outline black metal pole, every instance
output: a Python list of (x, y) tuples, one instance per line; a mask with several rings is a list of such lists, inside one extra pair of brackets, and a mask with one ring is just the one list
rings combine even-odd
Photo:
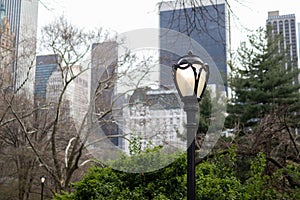
[(187, 117), (187, 122), (186, 126), (187, 130), (187, 200), (195, 200), (196, 198), (196, 190), (195, 169), (195, 139), (197, 123), (196, 120), (196, 113), (198, 112), (199, 108), (198, 102), (196, 97), (194, 96), (186, 96), (188, 97), (183, 97), (182, 100), (184, 104), (184, 111), (186, 111)]
[(44, 186), (44, 182), (41, 182), (41, 200), (43, 200), (43, 194)]

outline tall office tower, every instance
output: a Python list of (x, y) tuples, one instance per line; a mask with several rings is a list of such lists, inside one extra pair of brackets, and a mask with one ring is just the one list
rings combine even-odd
[(15, 33), (15, 43), (17, 43), (19, 31), (20, 26), (21, 4), (21, 0), (1, 0), (1, 2), (5, 7), (5, 11), (8, 18), (9, 24), (10, 22), (12, 32)]
[(36, 57), (36, 63), (35, 76), (34, 93), (34, 97), (35, 105), (40, 105), (40, 104), (45, 102), (46, 98), (46, 92), (47, 84), (52, 73), (58, 69), (58, 66), (60, 62), (59, 56), (57, 55), (41, 55)]
[(15, 37), (14, 41), (15, 45), (15, 56), (13, 69), (14, 75), (14, 89), (17, 90), (22, 87), (22, 90), (25, 91), (28, 97), (33, 97), (34, 87), (34, 83), (36, 44), (37, 31), (38, 9), (38, 0), (0, 0), (5, 4), (6, 12), (7, 17)]
[[(192, 39), (196, 42), (207, 52), (208, 56), (206, 57), (199, 55), (204, 62), (211, 66), (213, 61), (223, 77), (225, 82), (227, 78), (227, 60), (229, 56), (230, 40), (229, 21), (229, 17), (226, 4), (224, 0), (205, 0), (191, 5), (185, 4), (179, 1), (165, 2), (161, 3), (160, 8), (160, 28), (164, 28), (160, 34), (160, 67), (161, 65), (160, 74), (160, 84), (164, 86), (171, 86), (173, 82), (171, 72), (171, 66), (182, 56), (188, 53), (188, 51), (180, 53), (183, 55), (176, 55), (176, 52), (180, 52), (181, 49), (193, 50), (194, 46), (192, 42), (181, 40), (180, 36), (171, 37), (168, 31), (164, 29), (168, 29), (187, 35), (185, 36)], [(192, 52), (196, 54), (198, 52)]]
[[(109, 137), (111, 136), (110, 141), (117, 146), (118, 144), (118, 138), (112, 135), (118, 135), (118, 128), (116, 124), (112, 122), (113, 120), (113, 116), (111, 112), (113, 101), (113, 96), (115, 92), (116, 74), (117, 70), (118, 52), (118, 46), (116, 41), (110, 41), (106, 42), (93, 44), (92, 48), (91, 65), (91, 89), (90, 96), (91, 102), (95, 104), (94, 109), (95, 107), (94, 113), (95, 112), (97, 116), (100, 116), (99, 125), (105, 135)], [(102, 113), (109, 113), (102, 116)]]
[(271, 27), (272, 29), (272, 34), (275, 35), (281, 35), (283, 38), (283, 42), (278, 44), (279, 46), (279, 50), (282, 52), (286, 51), (288, 58), (288, 62), (290, 62), (296, 69), (298, 66), (297, 43), (296, 34), (296, 19), (294, 14), (283, 15), (279, 15), (279, 11), (269, 11), (268, 14), (267, 25)]
[(1, 3), (0, 8), (0, 87), (4, 88), (8, 88), (12, 89), (13, 83), (13, 70), (12, 72), (13, 67), (14, 45), (14, 36), (9, 23), (8, 19), (5, 12), (5, 7), (3, 3)]

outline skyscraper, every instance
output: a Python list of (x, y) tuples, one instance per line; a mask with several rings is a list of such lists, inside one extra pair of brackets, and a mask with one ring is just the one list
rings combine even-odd
[(17, 43), (19, 36), (20, 23), (21, 11), (21, 0), (2, 0), (2, 2), (5, 6), (6, 14), (8, 18), (9, 22), (10, 23), (12, 32), (15, 33), (15, 43)]
[[(114, 99), (113, 100), (113, 96), (115, 92), (116, 74), (117, 70), (118, 52), (118, 45), (116, 41), (107, 41), (109, 42), (97, 43), (93, 44), (92, 48), (91, 65), (91, 87), (90, 97), (91, 101), (95, 106), (95, 113), (109, 113), (100, 116), (99, 125), (106, 136), (118, 135), (118, 128), (116, 124), (111, 121), (113, 121), (113, 117), (111, 112)], [(111, 137), (110, 140), (113, 144), (118, 145), (118, 137)]]
[[(279, 15), (279, 11), (272, 11), (268, 12), (268, 18), (266, 21), (268, 26), (272, 28), (272, 30), (271, 34), (274, 36), (280, 36), (280, 41), (278, 44), (278, 48), (280, 52), (281, 53), (285, 53), (287, 62), (286, 61), (285, 67), (290, 66), (295, 67), (293, 68), (298, 68), (298, 53), (297, 49), (296, 28), (296, 19), (295, 14)], [(298, 80), (297, 78), (294, 82), (295, 84), (299, 84), (299, 80), (300, 76), (298, 74)], [(296, 131), (297, 135), (300, 133), (300, 129), (297, 128), (295, 131)]]
[[(201, 1), (201, 3), (193, 5), (188, 5), (177, 2), (163, 2), (160, 7), (160, 28), (168, 29), (179, 32), (196, 41), (208, 54), (214, 62), (226, 81), (227, 73), (227, 61), (230, 47), (229, 42), (230, 36), (228, 14), (225, 1), (221, 0), (215, 0), (213, 1)], [(168, 86), (173, 82), (171, 74), (171, 67), (182, 55), (175, 55), (176, 50), (181, 48), (185, 45), (191, 45), (186, 42), (182, 44), (180, 42), (178, 38), (168, 38), (161, 34), (160, 37), (160, 62), (161, 66), (160, 73), (160, 85)], [(170, 50), (170, 46), (166, 46), (166, 41), (169, 40), (169, 44), (173, 44), (180, 43), (180, 44), (174, 46), (173, 52), (166, 51), (165, 49)], [(205, 63), (207, 58), (201, 58)], [(189, 52), (185, 52), (186, 55)]]
[(53, 72), (57, 70), (59, 62), (59, 60), (58, 55), (42, 55), (36, 57), (36, 64), (35, 75), (34, 94), (34, 99), (36, 104), (39, 102), (44, 102), (46, 99), (46, 90), (49, 79)]
[[(79, 130), (84, 118), (87, 114), (89, 101), (88, 94), (89, 90), (88, 86), (89, 76), (88, 72), (80, 65), (74, 65), (72, 66), (67, 66), (72, 69), (67, 70), (62, 67), (62, 69), (58, 68), (55, 69), (48, 78), (46, 89), (46, 101), (52, 105), (57, 105), (62, 92), (64, 92), (61, 108), (62, 119), (72, 120), (75, 124), (76, 129)], [(73, 79), (68, 85), (65, 91), (63, 91), (65, 82), (70, 80)], [(45, 73), (46, 77), (50, 74), (46, 74)]]
[(15, 37), (14, 41), (15, 49), (15, 56), (13, 68), (14, 78), (14, 89), (18, 90), (21, 86), (29, 97), (33, 97), (34, 85), (35, 62), (36, 44), (37, 30), (38, 8), (38, 0), (1, 0), (4, 4), (7, 18), (11, 27), (11, 30)]
[(283, 39), (281, 43), (279, 43), (279, 50), (282, 52), (286, 51), (288, 58), (288, 62), (292, 63), (292, 64), (296, 69), (298, 66), (297, 43), (296, 34), (296, 18), (294, 14), (280, 15), (279, 16), (279, 11), (269, 11), (268, 14), (267, 25), (271, 27), (272, 29), (272, 34), (276, 36), (277, 35), (281, 35)]
[(12, 31), (7, 17), (5, 13), (5, 7), (3, 3), (1, 3), (0, 8), (0, 86), (3, 88), (9, 88), (11, 89), (13, 85), (13, 71), (12, 71), (14, 51), (14, 35)]

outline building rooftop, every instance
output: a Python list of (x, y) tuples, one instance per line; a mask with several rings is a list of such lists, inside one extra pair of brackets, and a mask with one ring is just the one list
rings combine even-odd
[(282, 19), (291, 18), (295, 18), (295, 14), (289, 14), (283, 15), (279, 15), (279, 11), (269, 11), (268, 14), (268, 20), (273, 19)]
[(227, 2), (224, 0), (203, 0), (198, 2), (196, 1), (190, 1), (182, 3), (184, 2), (182, 1), (163, 1), (159, 3), (159, 10), (162, 11), (176, 10), (177, 9), (190, 8), (195, 7), (208, 6), (220, 4), (224, 4)]
[(130, 106), (134, 106), (138, 104), (143, 104), (144, 106), (148, 106), (150, 110), (165, 109), (179, 109), (180, 107), (180, 100), (176, 95), (176, 91), (174, 90), (156, 89), (154, 90), (150, 88), (146, 87), (147, 88), (140, 88), (136, 89), (130, 98), (129, 102)]

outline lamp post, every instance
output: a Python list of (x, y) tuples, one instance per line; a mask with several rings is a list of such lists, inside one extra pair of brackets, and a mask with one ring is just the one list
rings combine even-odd
[(44, 175), (40, 177), (41, 185), (41, 200), (43, 200), (43, 195), (44, 185), (46, 178)]
[(195, 200), (196, 195), (195, 172), (195, 139), (197, 123), (196, 118), (196, 114), (199, 110), (199, 106), (198, 103), (201, 99), (204, 91), (206, 87), (209, 74), (209, 68), (207, 64), (203, 63), (201, 59), (197, 56), (192, 54), (190, 51), (188, 54), (180, 58), (177, 63), (173, 65), (173, 77), (176, 87), (181, 98), (184, 104), (184, 110), (187, 115), (187, 122), (186, 126), (187, 130), (187, 200)]

